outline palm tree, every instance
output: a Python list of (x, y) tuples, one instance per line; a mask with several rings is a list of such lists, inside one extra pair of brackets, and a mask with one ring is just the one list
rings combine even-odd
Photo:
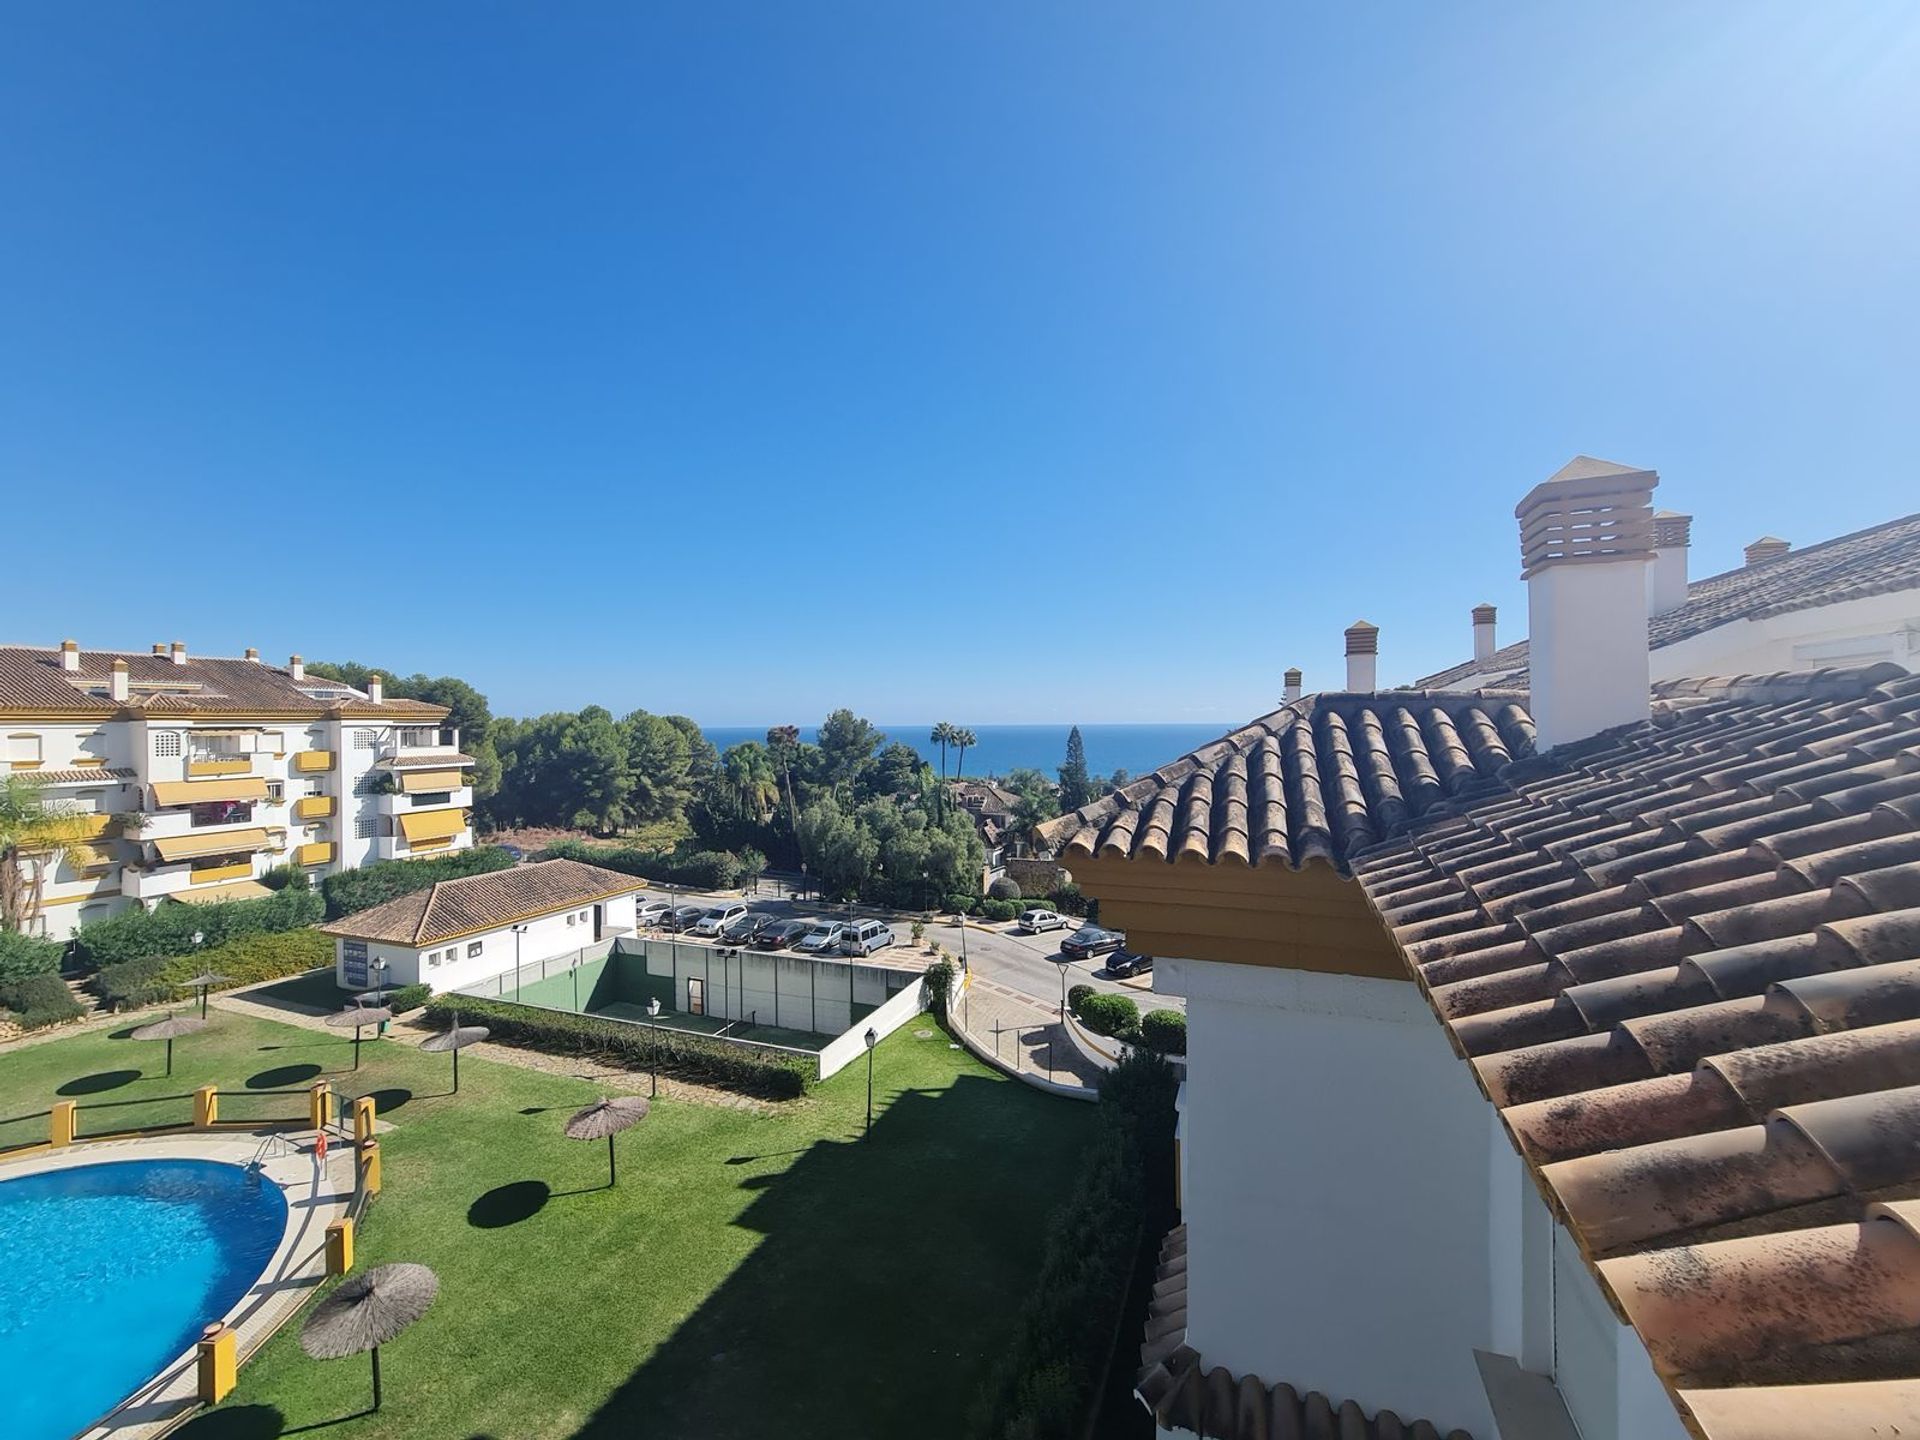
[(780, 792), (768, 751), (751, 741), (729, 748), (723, 759), (725, 778), (736, 808), (741, 815), (765, 823)]
[(941, 775), (940, 800), (936, 806), (936, 811), (945, 803), (947, 751), (955, 736), (956, 728), (951, 722), (942, 721), (935, 724), (930, 734), (930, 743), (938, 745), (941, 751)]
[(767, 747), (770, 757), (779, 766), (786, 792), (790, 818), (796, 849), (805, 870), (806, 858), (798, 827), (798, 811), (791, 780), (791, 765), (798, 748), (800, 733), (799, 727), (791, 725), (769, 727), (767, 734)]
[(977, 745), (977, 735), (971, 729), (957, 728), (952, 733), (951, 740), (958, 752), (955, 763), (955, 777), (960, 778), (963, 774), (964, 756), (966, 749)]
[(42, 910), (47, 864), (62, 857), (77, 866), (89, 858), (83, 842), (88, 838), (88, 817), (65, 807), (49, 808), (40, 787), (27, 775), (0, 776), (0, 926), (25, 933)]

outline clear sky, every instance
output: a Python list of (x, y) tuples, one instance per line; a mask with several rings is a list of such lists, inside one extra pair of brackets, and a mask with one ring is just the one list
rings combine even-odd
[(1241, 720), (1274, 704), (1286, 665), (1338, 686), (1342, 627), (1362, 615), (1382, 626), (1381, 680), (1404, 681), (1466, 653), (1472, 603), (1498, 602), (1508, 638), (1525, 624), (1512, 503), (1579, 451), (1660, 470), (1659, 503), (1695, 514), (1695, 574), (1728, 567), (1764, 531), (1805, 543), (1920, 508), (1920, 8), (1910, 4), (1228, 4), (1100, 3), (90, 4), (13, 2), (0, 63), (0, 641), (129, 646), (182, 637), (194, 651), (356, 659), (471, 678), (504, 714), (601, 704), (685, 712), (711, 723), (815, 720), (830, 707), (958, 721)]

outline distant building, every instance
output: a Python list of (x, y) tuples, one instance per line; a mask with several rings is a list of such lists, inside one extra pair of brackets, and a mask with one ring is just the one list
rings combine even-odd
[(180, 642), (131, 653), (83, 651), (70, 640), (57, 649), (0, 646), (0, 735), (10, 773), (28, 775), (43, 788), (46, 804), (83, 815), (90, 835), (84, 854), (50, 865), (37, 931), (55, 939), (133, 905), (227, 900), (266, 894), (259, 876), (279, 863), (297, 865), (316, 877), (379, 860), (437, 854), (471, 845), (469, 758), (440, 706), (386, 697), (378, 676), (363, 690), (308, 675), (298, 655), (283, 667), (265, 664), (252, 650), (242, 659), (192, 657)]

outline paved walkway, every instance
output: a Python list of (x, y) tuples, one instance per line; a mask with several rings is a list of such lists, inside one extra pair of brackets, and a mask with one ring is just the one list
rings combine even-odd
[(958, 1021), (978, 1043), (1020, 1074), (1091, 1090), (1097, 1087), (1102, 1070), (1082, 1054), (1059, 1023), (1057, 1007), (1047, 1007), (1026, 992), (981, 977), (977, 970), (958, 1007)]

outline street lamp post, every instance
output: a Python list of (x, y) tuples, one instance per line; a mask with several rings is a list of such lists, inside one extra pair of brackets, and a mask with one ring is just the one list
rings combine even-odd
[(580, 1005), (578, 985), (578, 974), (581, 957), (577, 953), (575, 958), (571, 963), (569, 968), (571, 973), (575, 1013), (580, 1013)]
[(526, 924), (516, 924), (512, 926), (515, 942), (515, 999), (518, 1004), (521, 998), (521, 937), (530, 927)]
[(867, 1104), (865, 1128), (863, 1132), (863, 1139), (870, 1134), (873, 1108), (873, 1053), (879, 1037), (875, 1029), (870, 1027), (864, 1032), (863, 1039), (867, 1054)]
[[(651, 1073), (650, 1084), (650, 1095), (657, 1096), (657, 1062), (659, 1041), (657, 1023), (649, 1026), (652, 1037), (652, 1043), (649, 1048), (650, 1068)], [(656, 1021), (661, 1009), (659, 998), (655, 996), (648, 1001), (647, 1010), (650, 1020)]]
[[(385, 957), (377, 957), (370, 966), (376, 994), (376, 1004), (385, 1004), (385, 978), (390, 967), (389, 962)], [(382, 1020), (376, 1028), (376, 1036), (384, 1036), (388, 1023)]]

